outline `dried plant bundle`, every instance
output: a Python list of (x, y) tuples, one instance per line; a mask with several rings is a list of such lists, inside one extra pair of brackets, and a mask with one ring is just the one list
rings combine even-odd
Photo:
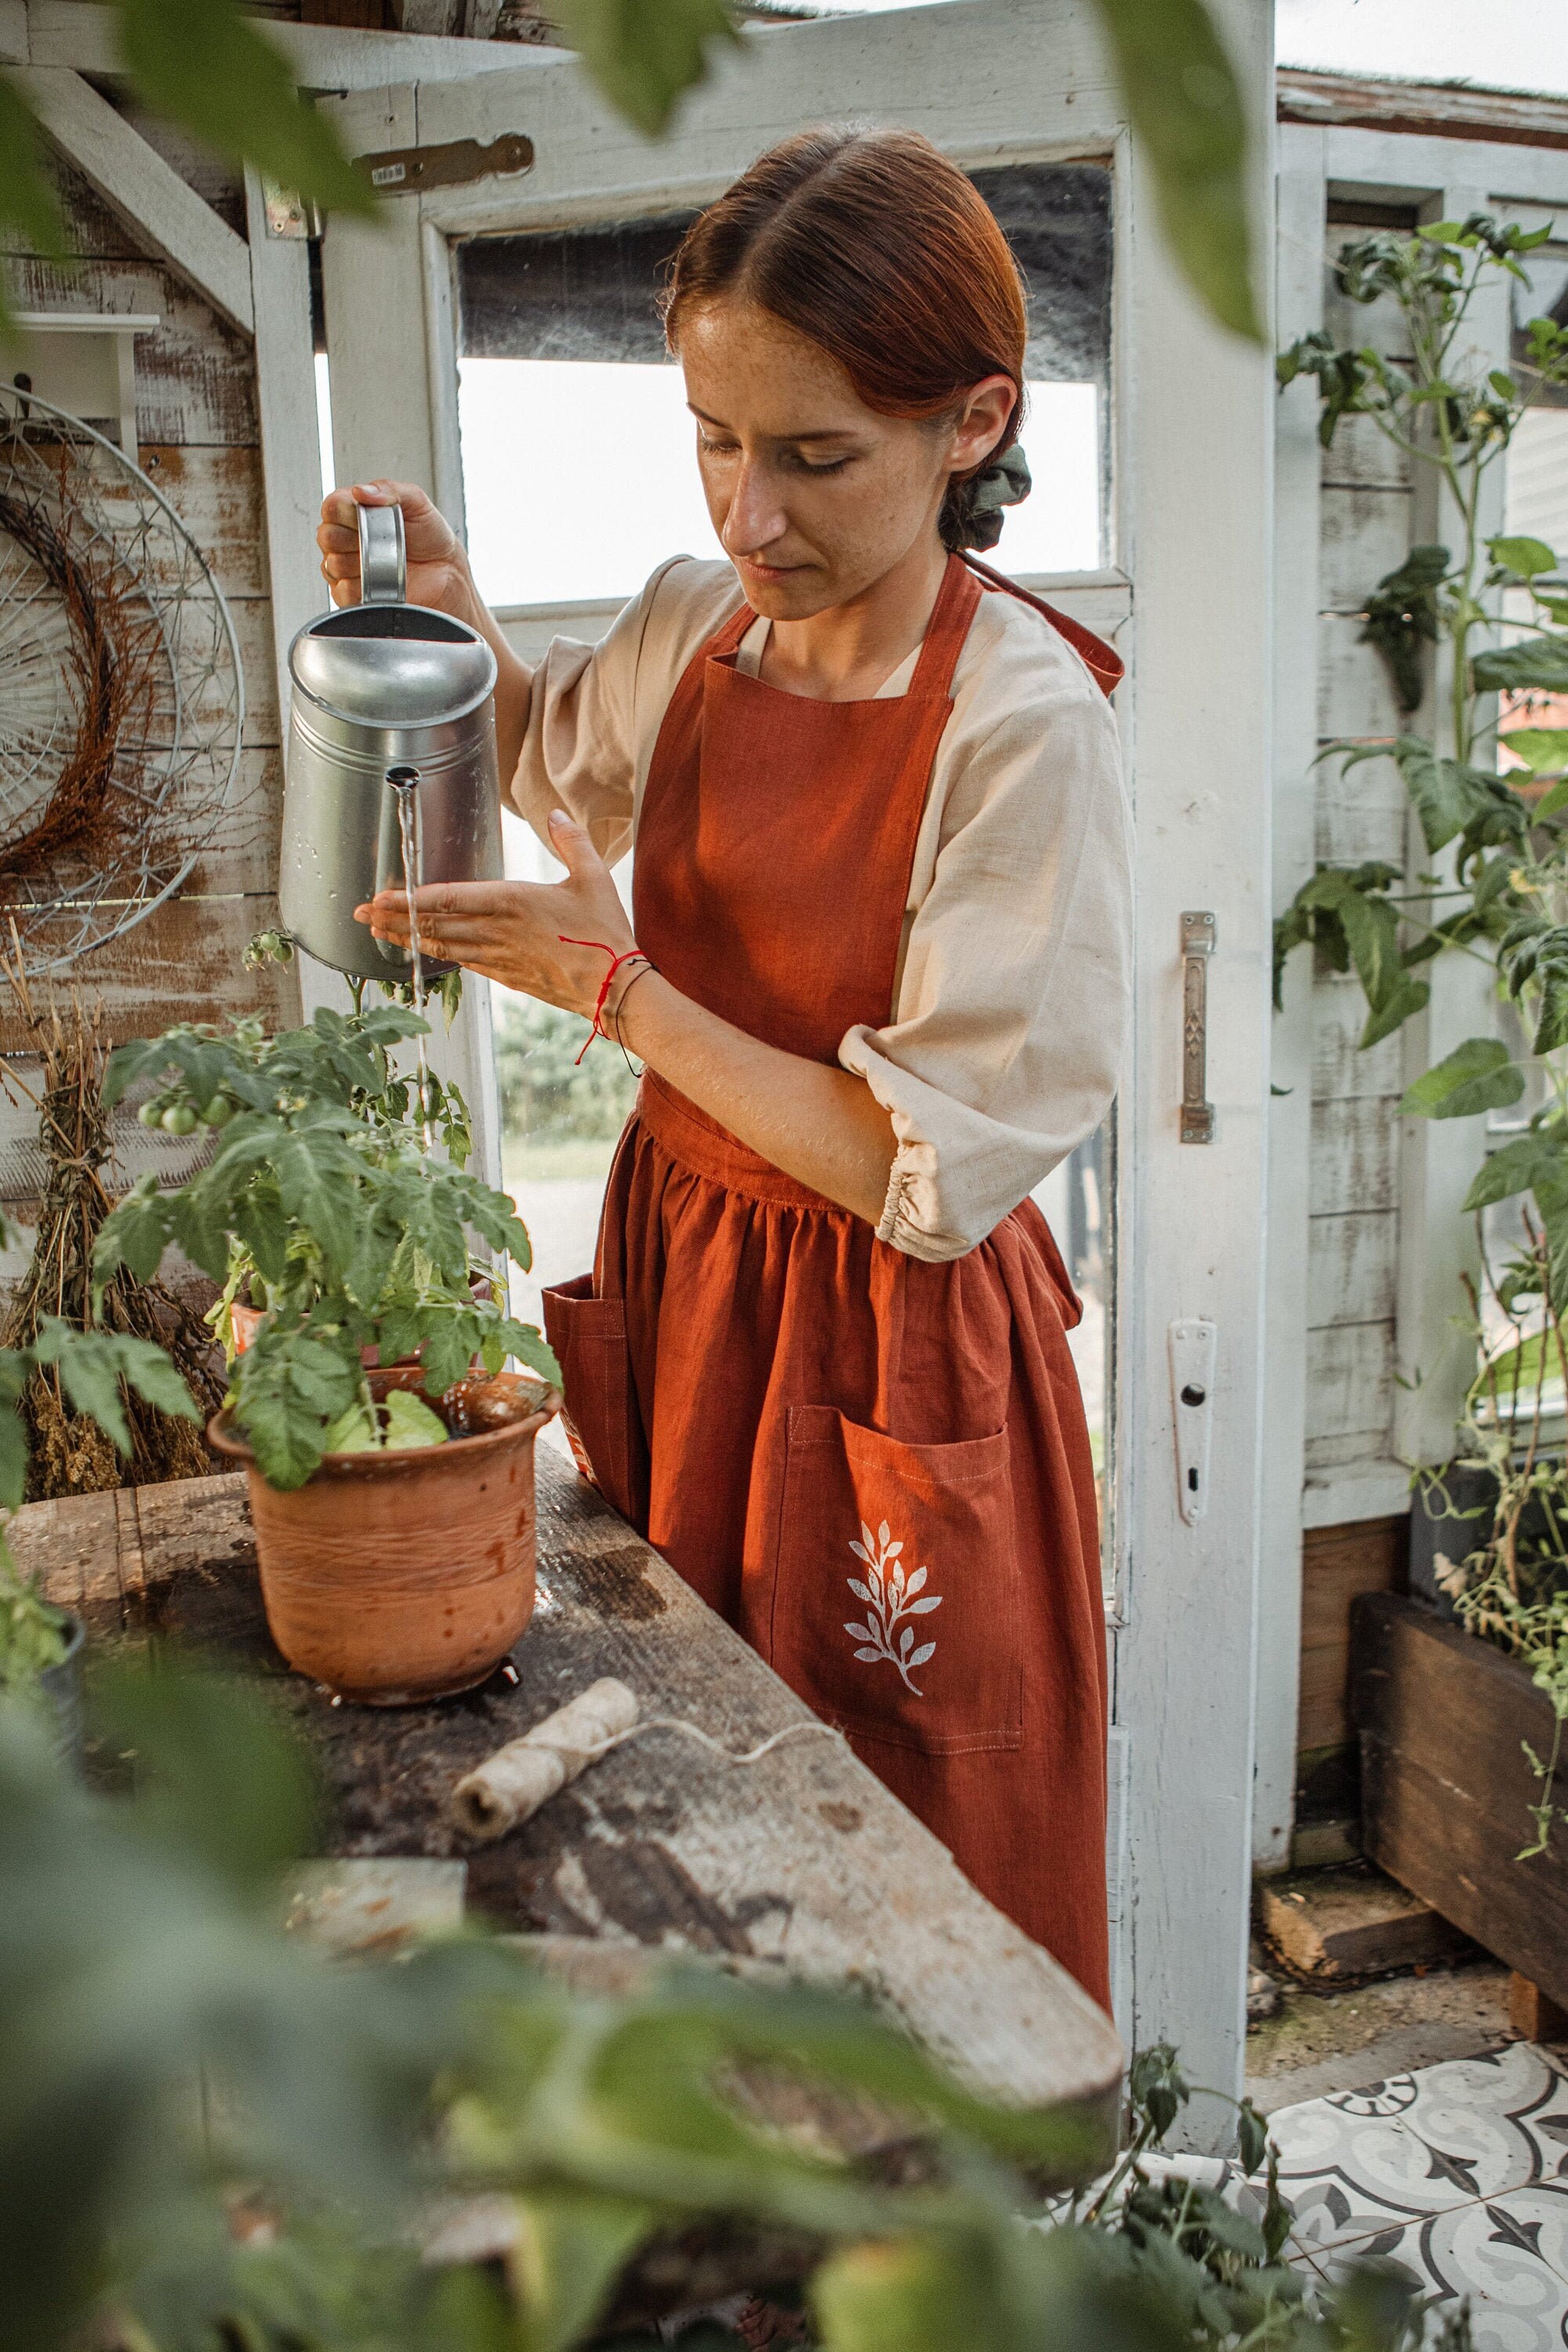
[[(160, 1283), (142, 1283), (122, 1267), (105, 1286), (100, 1308), (94, 1309), (90, 1268), (96, 1236), (114, 1203), (101, 1174), (110, 1154), (110, 1128), (100, 1096), (108, 1048), (99, 1006), (87, 1007), (74, 990), (63, 1012), (58, 1000), (40, 1010), (26, 980), (14, 924), (12, 955), (0, 949), (0, 967), (43, 1064), (37, 1094), (11, 1069), (3, 1082), (33, 1097), (40, 1113), (40, 1141), (47, 1170), (33, 1255), (0, 1328), (0, 1346), (28, 1345), (45, 1317), (58, 1317), (79, 1329), (104, 1329), (155, 1341), (173, 1359), (205, 1421), (221, 1404), (225, 1385), (220, 1355), (197, 1311)], [(199, 1427), (163, 1413), (131, 1391), (122, 1391), (133, 1447), (123, 1458), (90, 1417), (72, 1412), (52, 1369), (37, 1375), (23, 1402), (32, 1448), (26, 1495), (29, 1500), (209, 1475), (215, 1466)]]

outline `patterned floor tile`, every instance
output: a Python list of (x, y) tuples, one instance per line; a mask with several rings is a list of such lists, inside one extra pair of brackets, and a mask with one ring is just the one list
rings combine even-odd
[(1288, 2258), (1331, 2281), (1352, 2262), (1375, 2257), (1400, 2264), (1422, 2290), (1446, 2304), (1469, 2297), (1476, 2352), (1568, 2352), (1568, 2074), (1557, 2058), (1533, 2045), (1516, 2042), (1487, 2056), (1449, 2062), (1280, 2111), (1270, 2118), (1270, 2131), (1281, 2153), (1280, 2184), (1296, 2214)]
[(1458, 2178), (1473, 2178), (1476, 2194), (1493, 2196), (1542, 2179), (1555, 2179), (1568, 2152), (1568, 2082), (1544, 2052), (1521, 2042), (1486, 2057), (1438, 2063), (1413, 2077), (1416, 2096), (1400, 2120), (1429, 2147), (1445, 2151)]
[(1455, 2061), (1280, 2111), (1270, 2118), (1270, 2131), (1281, 2151), (1280, 2186), (1297, 2210), (1296, 2239), (1310, 2252), (1319, 2252), (1380, 2231), (1396, 2231), (1450, 2208), (1568, 2177), (1568, 2081), (1549, 2057), (1532, 2045), (1519, 2042), (1487, 2057)]
[(1339, 2246), (1318, 2261), (1319, 2273), (1331, 2280), (1356, 2261), (1375, 2258), (1396, 2264), (1426, 2293), (1446, 2305), (1468, 2296), (1476, 2352), (1562, 2352), (1568, 2344), (1568, 2279), (1544, 2257), (1546, 2239), (1561, 2245), (1568, 2210), (1554, 2214), (1539, 2210), (1561, 2199), (1561, 2192), (1527, 2189), (1492, 2200), (1478, 2200)]

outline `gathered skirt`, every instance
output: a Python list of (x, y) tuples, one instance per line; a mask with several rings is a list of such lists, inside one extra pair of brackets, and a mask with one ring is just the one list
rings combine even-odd
[(774, 1169), (650, 1075), (611, 1170), (594, 1275), (546, 1292), (546, 1328), (563, 1364), (568, 1417), (605, 1495), (948, 1848), (978, 1889), (1058, 1958), (1095, 1999), (1109, 2003), (1105, 1868), (1106, 1651), (1096, 1486), (1080, 1392), (1066, 1335), (1081, 1311), (1044, 1217), (1027, 1201), (963, 1257), (929, 1264), (880, 1243), (868, 1224)]

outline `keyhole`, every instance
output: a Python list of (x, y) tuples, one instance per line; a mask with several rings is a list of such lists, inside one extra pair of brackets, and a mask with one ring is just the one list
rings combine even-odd
[(1183, 1404), (1190, 1408), (1201, 1406), (1206, 1400), (1206, 1392), (1203, 1388), (1188, 1383), (1180, 1391), (1180, 1400)]
[(1189, 1491), (1195, 1493), (1199, 1487), (1198, 1473), (1195, 1466), (1190, 1466), (1187, 1473), (1187, 1481)]

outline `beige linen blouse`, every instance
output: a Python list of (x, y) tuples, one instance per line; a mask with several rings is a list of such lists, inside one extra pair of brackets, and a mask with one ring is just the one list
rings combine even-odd
[[(897, 1148), (878, 1237), (919, 1259), (955, 1258), (983, 1240), (1101, 1119), (1115, 1090), (1131, 1001), (1131, 831), (1114, 722), (1107, 701), (1078, 655), (1018, 598), (984, 593), (954, 677), (952, 713), (941, 739), (915, 853), (892, 1018), (883, 1028), (851, 1027), (837, 1049), (841, 1065), (862, 1076), (892, 1119)], [(584, 825), (611, 864), (632, 847), (652, 753), (668, 703), (689, 660), (743, 600), (731, 567), (679, 557), (660, 568), (595, 648), (557, 638), (535, 673), (529, 725), (511, 788), (516, 807), (547, 843), (547, 814), (559, 804)], [(755, 673), (769, 625), (758, 621), (737, 658)], [(914, 655), (880, 688), (889, 697), (908, 690)]]

